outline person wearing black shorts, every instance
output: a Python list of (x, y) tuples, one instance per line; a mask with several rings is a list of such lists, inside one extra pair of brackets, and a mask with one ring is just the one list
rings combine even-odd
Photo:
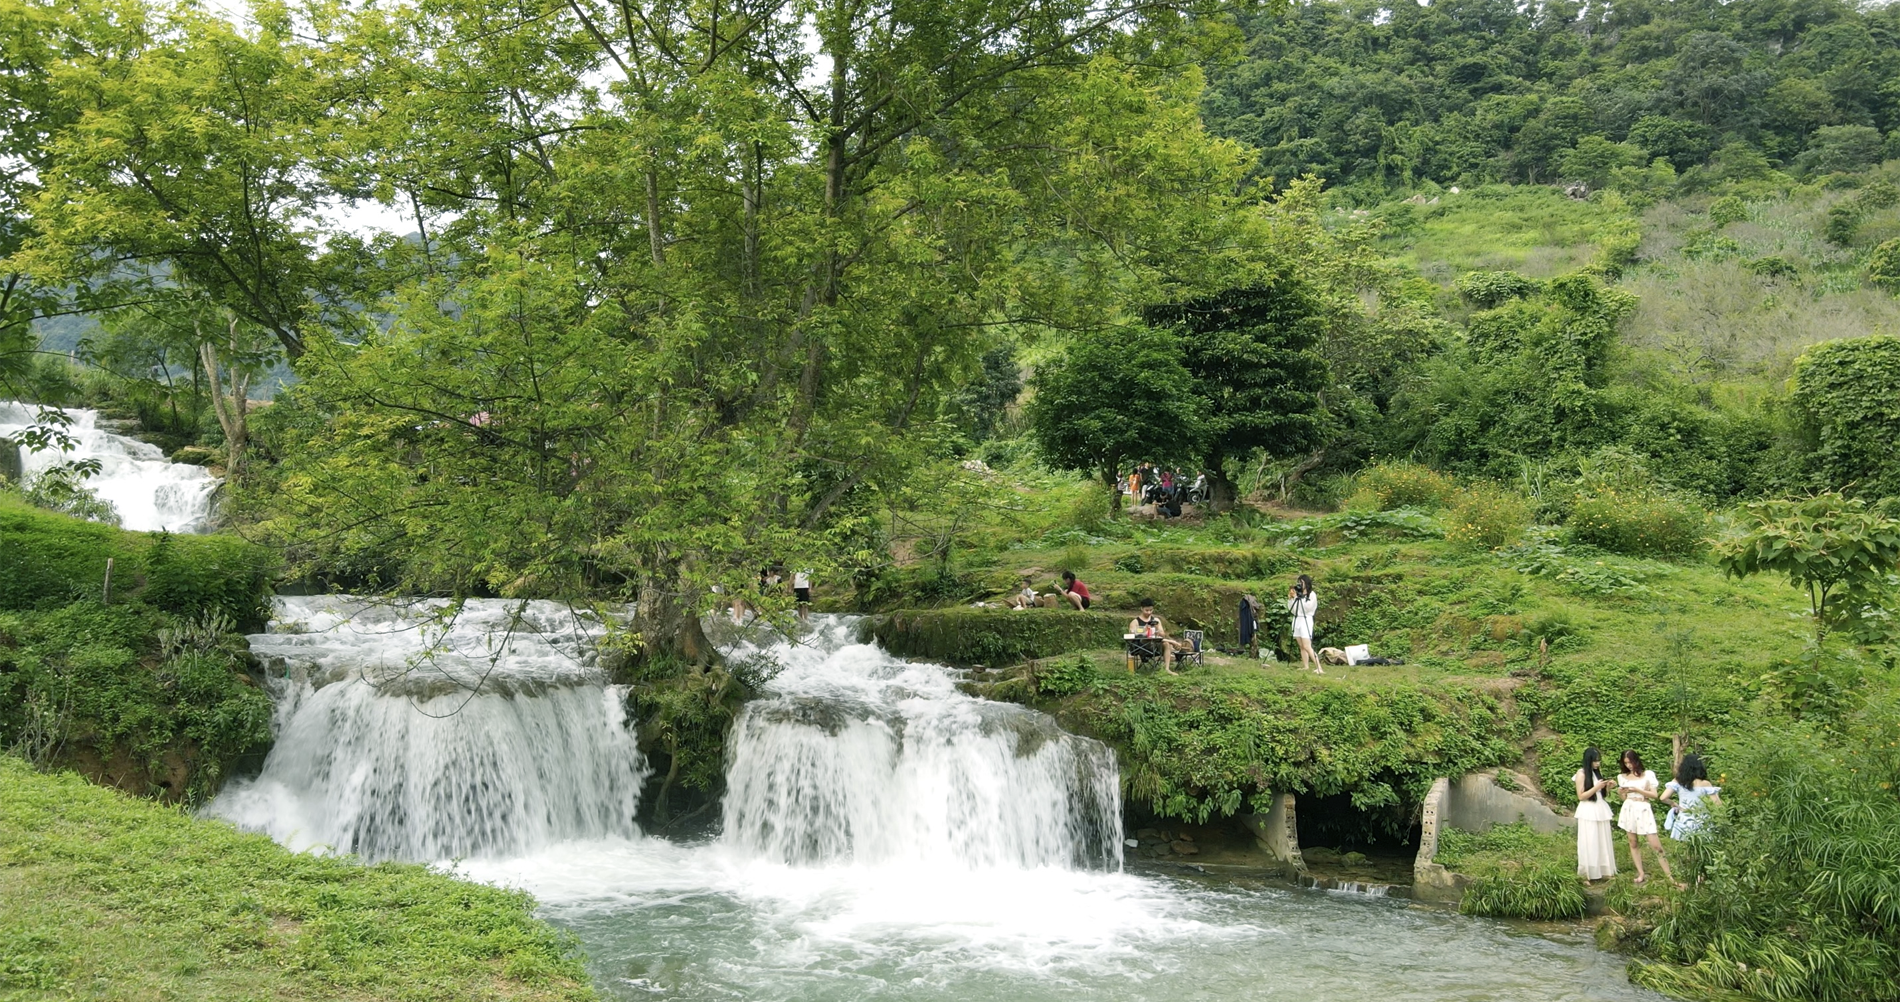
[(1072, 571), (1064, 570), (1062, 574), (1061, 590), (1072, 606), (1079, 610), (1086, 610), (1093, 603), (1087, 586), (1078, 580)]

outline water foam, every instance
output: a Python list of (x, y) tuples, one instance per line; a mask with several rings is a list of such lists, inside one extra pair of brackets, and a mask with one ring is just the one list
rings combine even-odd
[[(96, 410), (67, 409), (73, 423), (64, 431), (75, 443), (69, 452), (19, 450), (22, 472), (29, 480), (56, 464), (92, 459), (100, 462), (100, 472), (86, 480), (86, 486), (116, 509), (123, 527), (139, 531), (201, 532), (206, 528), (217, 479), (200, 467), (169, 462), (159, 447), (100, 429)], [(11, 440), (37, 420), (38, 407), (0, 400), (0, 438)]]

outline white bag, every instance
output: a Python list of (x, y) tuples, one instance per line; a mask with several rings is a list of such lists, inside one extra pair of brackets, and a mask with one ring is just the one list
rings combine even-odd
[(1370, 658), (1369, 644), (1347, 645), (1344, 650), (1348, 665), (1356, 665)]

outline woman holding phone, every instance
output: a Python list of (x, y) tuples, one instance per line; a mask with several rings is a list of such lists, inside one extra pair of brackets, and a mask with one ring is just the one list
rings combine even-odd
[(1310, 663), (1315, 673), (1324, 674), (1322, 665), (1312, 646), (1314, 620), (1317, 610), (1317, 602), (1312, 579), (1308, 575), (1300, 574), (1288, 592), (1287, 609), (1292, 618), (1292, 633), (1299, 647), (1301, 659), (1300, 669), (1305, 669)]
[(1578, 822), (1578, 873), (1587, 883), (1616, 875), (1613, 834), (1611, 830), (1612, 812), (1604, 792), (1616, 786), (1616, 779), (1603, 777), (1600, 770), (1601, 758), (1599, 750), (1593, 746), (1585, 750), (1581, 767), (1573, 776), (1578, 802), (1574, 815)]

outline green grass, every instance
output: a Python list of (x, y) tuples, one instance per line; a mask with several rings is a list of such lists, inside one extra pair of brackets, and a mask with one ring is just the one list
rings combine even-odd
[(40, 775), (15, 759), (0, 757), (0, 999), (15, 1002), (59, 999), (354, 1000), (582, 1000), (596, 997), (567, 938), (532, 917), (528, 895), (459, 881), (414, 865), (359, 866), (351, 861), (294, 854), (263, 838), (91, 785), (74, 774)]
[(1388, 227), (1378, 247), (1392, 261), (1416, 269), (1426, 277), (1445, 285), (1468, 270), (1512, 270), (1540, 279), (1578, 270), (1593, 263), (1603, 243), (1633, 231), (1636, 220), (1619, 200), (1573, 200), (1554, 187), (1489, 185), (1455, 194), (1441, 193), (1436, 204), (1394, 203), (1378, 210)]

